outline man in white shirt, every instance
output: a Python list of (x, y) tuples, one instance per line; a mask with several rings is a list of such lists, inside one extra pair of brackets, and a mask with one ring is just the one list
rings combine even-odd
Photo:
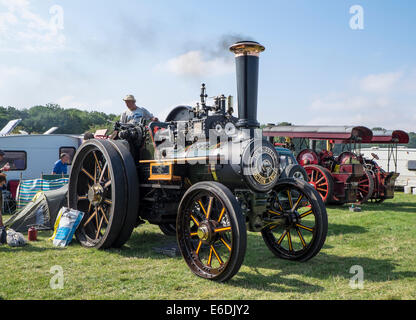
[(142, 118), (143, 118), (148, 121), (157, 121), (159, 120), (152, 115), (147, 109), (139, 107), (136, 106), (136, 101), (134, 96), (132, 95), (128, 95), (122, 100), (124, 100), (128, 109), (128, 110), (124, 111), (121, 116), (120, 123), (124, 124), (137, 122)]

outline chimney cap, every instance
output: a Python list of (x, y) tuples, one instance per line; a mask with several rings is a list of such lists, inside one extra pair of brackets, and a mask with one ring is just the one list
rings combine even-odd
[(254, 41), (240, 41), (230, 46), (230, 51), (235, 53), (237, 56), (244, 55), (253, 55), (257, 56), (266, 49), (265, 48), (265, 47), (259, 43)]

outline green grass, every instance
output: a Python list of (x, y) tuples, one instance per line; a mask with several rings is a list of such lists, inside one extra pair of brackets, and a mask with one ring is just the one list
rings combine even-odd
[[(221, 284), (201, 279), (193, 275), (181, 257), (172, 258), (155, 252), (152, 248), (175, 242), (174, 238), (165, 237), (157, 226), (147, 224), (136, 229), (132, 237), (123, 249), (102, 251), (84, 249), (75, 241), (66, 249), (55, 248), (47, 239), (50, 233), (41, 233), (38, 242), (29, 244), (22, 248), (12, 248), (0, 245), (0, 299), (268, 299), (416, 299), (416, 196), (397, 193), (395, 198), (379, 205), (375, 204), (363, 205), (360, 213), (350, 213), (347, 206), (328, 208), (329, 224), (328, 236), (323, 249), (316, 257), (305, 263), (290, 262), (278, 259), (267, 249), (259, 233), (249, 233), (247, 252), (244, 263), (238, 274), (227, 283)], [(361, 265), (364, 270), (364, 289), (353, 289), (348, 285), (352, 275), (348, 272), (353, 265)], [(51, 290), (49, 282), (52, 276), (49, 269), (55, 265), (61, 265), (64, 271), (64, 289)]]

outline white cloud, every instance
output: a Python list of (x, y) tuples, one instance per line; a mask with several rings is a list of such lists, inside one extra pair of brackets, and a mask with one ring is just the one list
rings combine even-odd
[(411, 89), (411, 83), (414, 83), (414, 77), (411, 73), (399, 72), (391, 72), (369, 75), (364, 77), (355, 83), (353, 87), (340, 92), (324, 94), (314, 99), (310, 104), (308, 108), (309, 112), (306, 124), (315, 125), (363, 125), (371, 128), (380, 126), (389, 129), (402, 129), (410, 131), (416, 131), (415, 124), (414, 126), (416, 99), (416, 91)]
[(393, 72), (389, 73), (372, 74), (367, 76), (360, 81), (360, 86), (362, 90), (366, 92), (381, 93), (388, 91), (394, 88), (394, 87), (400, 80), (403, 76), (403, 72)]
[(164, 64), (159, 66), (159, 68), (163, 68), (176, 75), (183, 76), (189, 76), (193, 77), (202, 76), (216, 76), (220, 75), (227, 74), (234, 71), (234, 66), (231, 60), (227, 60), (221, 57), (207, 58), (202, 51), (190, 51), (177, 57), (173, 58), (169, 60)]
[(63, 10), (57, 10), (57, 6), (51, 7), (51, 11), (46, 13), (51, 15), (46, 19), (33, 11), (28, 0), (0, 0), (0, 9), (6, 10), (0, 14), (0, 51), (12, 52), (29, 51), (33, 52), (54, 50), (63, 48), (65, 43), (65, 37), (60, 31), (63, 27)]

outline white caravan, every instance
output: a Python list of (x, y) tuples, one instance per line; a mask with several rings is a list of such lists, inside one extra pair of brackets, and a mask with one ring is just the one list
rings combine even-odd
[(6, 172), (8, 181), (18, 180), (23, 179), (28, 180), (41, 178), (42, 174), (51, 174), (53, 169), (54, 163), (58, 160), (61, 153), (65, 153), (69, 154), (71, 161), (76, 151), (83, 141), (82, 135), (60, 134), (49, 134), (57, 128), (52, 128), (43, 134), (10, 134), (22, 119), (17, 119), (9, 122), (0, 132), (0, 150), (4, 151), (5, 155), (0, 164), (0, 168), (9, 162), (10, 170)]
[[(403, 146), (397, 146), (397, 173), (400, 174), (395, 183), (396, 187), (406, 187), (404, 186), (416, 187), (416, 149), (412, 148), (408, 148)], [(361, 149), (361, 153), (364, 154), (365, 159), (366, 158), (372, 159), (372, 153), (376, 154), (380, 159), (375, 161), (386, 171), (395, 171), (395, 166), (394, 161), (390, 160), (389, 164), (389, 150), (391, 153), (391, 149), (387, 148), (381, 148), (374, 146), (375, 147)]]

